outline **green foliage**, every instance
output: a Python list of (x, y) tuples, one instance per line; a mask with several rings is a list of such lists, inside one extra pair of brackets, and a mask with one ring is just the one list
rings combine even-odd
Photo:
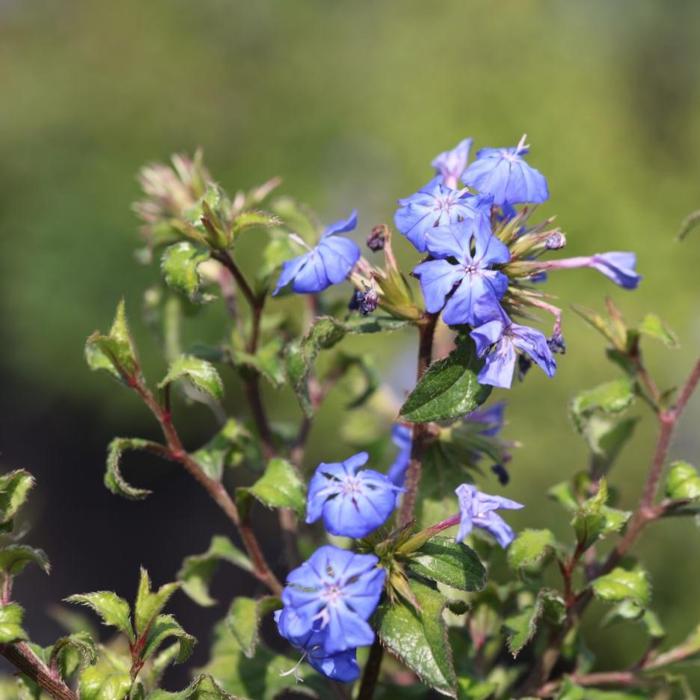
[(177, 652), (174, 658), (175, 663), (182, 663), (188, 659), (196, 642), (195, 638), (188, 634), (184, 630), (171, 614), (160, 614), (151, 619), (149, 626), (144, 630), (145, 642), (140, 658), (145, 661), (152, 657), (166, 641), (175, 639), (177, 646)]
[(151, 592), (151, 582), (147, 571), (141, 567), (140, 579), (135, 606), (134, 617), (136, 635), (140, 636), (144, 634), (152, 624), (154, 620), (160, 613), (165, 606), (172, 595), (179, 587), (179, 583), (173, 583), (165, 584), (156, 591)]
[(0, 644), (6, 644), (20, 640), (24, 640), (28, 639), (27, 635), (22, 626), (24, 612), (21, 606), (16, 603), (9, 603), (4, 605), (0, 605)]
[(518, 570), (531, 570), (539, 568), (547, 557), (553, 552), (556, 542), (552, 532), (544, 529), (537, 530), (533, 529), (524, 529), (508, 548), (508, 562), (511, 568)]
[(262, 477), (250, 487), (241, 487), (237, 489), (236, 496), (242, 511), (247, 511), (250, 496), (254, 497), (264, 505), (270, 508), (289, 508), (295, 511), (300, 517), (304, 514), (306, 506), (305, 494), (306, 490), (305, 485), (292, 464), (283, 458), (273, 458), (268, 464)]
[(0, 475), (0, 524), (4, 529), (11, 527), (12, 521), (19, 509), (25, 502), (29, 492), (35, 484), (34, 479), (26, 470), (16, 470)]
[(98, 657), (95, 643), (90, 634), (86, 632), (78, 632), (58, 639), (51, 647), (50, 660), (50, 666), (57, 664), (62, 668), (62, 677), (68, 677), (77, 668), (82, 668), (96, 663)]
[(480, 362), (477, 358), (471, 340), (462, 340), (446, 359), (432, 363), (424, 375), (401, 408), (401, 415), (404, 420), (416, 423), (454, 419), (467, 414), (485, 402), (491, 391), (491, 387), (479, 384), (477, 378)]
[(598, 492), (592, 497), (583, 502), (575, 513), (572, 521), (572, 525), (575, 531), (579, 545), (583, 551), (593, 545), (596, 541), (621, 530), (631, 515), (631, 513), (606, 506), (608, 495), (607, 483), (604, 478), (599, 483)]
[(281, 338), (276, 337), (262, 345), (255, 355), (241, 350), (233, 350), (231, 359), (235, 366), (252, 370), (264, 377), (274, 388), (279, 389), (286, 383), (286, 374), (283, 353), (284, 343)]
[(279, 598), (274, 596), (266, 596), (256, 599), (239, 596), (232, 603), (226, 619), (229, 629), (235, 638), (246, 658), (253, 658), (259, 642), (259, 629), (262, 618), (269, 613), (281, 608), (282, 604)]
[(160, 389), (175, 381), (183, 379), (189, 381), (193, 387), (217, 400), (222, 400), (224, 391), (223, 383), (214, 365), (207, 361), (192, 355), (182, 355), (171, 363), (167, 374), (159, 385)]
[(133, 500), (139, 500), (147, 497), (152, 491), (131, 486), (124, 478), (121, 472), (121, 460), (125, 451), (130, 450), (158, 451), (159, 446), (151, 441), (138, 438), (115, 438), (109, 443), (104, 482), (105, 486), (113, 493)]
[(91, 593), (73, 595), (65, 599), (69, 603), (85, 605), (98, 614), (105, 625), (114, 627), (125, 634), (133, 642), (135, 637), (130, 618), (130, 608), (129, 603), (112, 592), (104, 591)]
[(236, 419), (230, 418), (213, 438), (204, 446), (192, 453), (192, 456), (209, 477), (221, 482), (225, 468), (239, 467), (246, 462), (250, 462), (255, 466), (260, 459), (260, 449), (256, 441), (246, 427)]
[(601, 600), (612, 602), (630, 601), (640, 608), (646, 608), (650, 601), (651, 592), (649, 582), (646, 573), (638, 568), (630, 571), (617, 567), (609, 573), (595, 579), (591, 585), (594, 595)]
[(409, 571), (424, 578), (447, 585), (458, 590), (469, 591), (482, 590), (486, 583), (486, 572), (476, 553), (463, 543), (458, 543), (447, 537), (435, 536), (409, 556), (407, 566)]
[(687, 462), (678, 461), (671, 464), (666, 478), (665, 487), (665, 493), (668, 498), (675, 500), (682, 500), (697, 501), (700, 497), (700, 476), (695, 468)]
[(225, 692), (211, 676), (205, 675), (199, 675), (184, 691), (174, 692), (170, 692), (162, 690), (156, 690), (152, 692), (147, 696), (147, 700), (236, 700), (233, 696)]
[(211, 295), (202, 292), (202, 281), (198, 268), (201, 263), (209, 259), (209, 253), (198, 248), (186, 241), (181, 241), (166, 248), (161, 259), (161, 268), (164, 280), (169, 287), (186, 296), (192, 303), (199, 304), (213, 300)]
[(123, 700), (128, 697), (132, 687), (132, 680), (127, 666), (118, 662), (113, 658), (101, 660), (98, 664), (90, 666), (84, 669), (80, 676), (79, 689), (81, 700)]
[(50, 571), (50, 565), (47, 556), (43, 550), (37, 549), (27, 545), (11, 544), (4, 547), (0, 548), (0, 571), (3, 576), (14, 576), (22, 572), (27, 565), (33, 563), (40, 567), (47, 575)]
[(658, 340), (663, 343), (666, 347), (674, 349), (679, 347), (678, 339), (675, 333), (665, 325), (661, 319), (655, 314), (649, 313), (644, 316), (637, 329), (639, 333)]

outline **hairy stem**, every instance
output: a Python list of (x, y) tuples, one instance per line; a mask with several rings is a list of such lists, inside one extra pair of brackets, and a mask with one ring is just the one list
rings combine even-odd
[(13, 644), (0, 645), (0, 654), (12, 664), (21, 672), (36, 683), (49, 695), (56, 700), (78, 700), (78, 696), (60, 677), (58, 673), (54, 673), (36, 656), (27, 643), (20, 642)]
[(358, 690), (357, 700), (371, 700), (374, 694), (380, 671), (383, 657), (383, 648), (378, 639), (375, 639), (370, 649), (369, 655), (365, 666), (359, 692)]

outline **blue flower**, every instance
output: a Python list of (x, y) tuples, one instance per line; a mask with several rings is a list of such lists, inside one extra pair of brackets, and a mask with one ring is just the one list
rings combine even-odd
[(514, 323), (501, 310), (500, 317), (487, 322), (473, 330), (470, 334), (475, 343), (478, 357), (484, 357), (484, 365), (478, 376), (479, 383), (504, 388), (510, 388), (517, 357), (517, 351), (524, 353), (536, 363), (551, 378), (556, 370), (556, 362), (548, 345), (546, 337), (540, 331)]
[(608, 252), (606, 253), (593, 255), (591, 259), (591, 266), (620, 286), (626, 289), (635, 289), (641, 280), (641, 276), (636, 271), (636, 254), (629, 252)]
[(282, 271), (273, 295), (293, 281), (292, 288), (296, 293), (318, 293), (332, 285), (341, 283), (347, 278), (361, 254), (358, 246), (351, 240), (336, 235), (354, 230), (357, 225), (357, 214), (354, 210), (348, 219), (335, 222), (325, 229), (317, 246), (306, 253), (283, 263)]
[(467, 165), (470, 150), (472, 143), (472, 138), (466, 138), (451, 150), (443, 152), (434, 159), (431, 164), (436, 170), (437, 174), (441, 176), (445, 184), (449, 187), (456, 189), (459, 181)]
[(528, 152), (528, 147), (524, 145), (524, 136), (519, 145), (513, 148), (487, 148), (477, 151), (477, 159), (469, 165), (462, 177), (464, 183), (475, 188), (481, 193), (492, 195), (494, 204), (503, 206), (524, 203), (541, 203), (547, 200), (549, 196), (547, 181), (541, 173), (529, 165), (521, 156)]
[(394, 485), (387, 476), (373, 470), (357, 470), (369, 460), (367, 452), (361, 452), (340, 463), (320, 463), (310, 482), (307, 499), (307, 523), (313, 523), (321, 517), (328, 532), (335, 535), (357, 538), (364, 537), (384, 523), (395, 507), (398, 494), (402, 489)]
[(504, 416), (506, 407), (506, 403), (502, 401), (494, 404), (488, 408), (475, 410), (466, 417), (469, 422), (482, 424), (486, 427), (479, 432), (486, 436), (495, 437), (503, 427), (504, 423)]
[(292, 608), (286, 608), (275, 612), (274, 617), (281, 635), (287, 639), (293, 646), (302, 651), (304, 655), (302, 659), (307, 661), (316, 670), (333, 680), (341, 682), (352, 682), (359, 677), (360, 671), (356, 658), (356, 649), (352, 648), (333, 654), (328, 654), (324, 649), (326, 634), (325, 630), (320, 630), (320, 622), (315, 624), (313, 628), (304, 634), (295, 636), (288, 633), (289, 629), (295, 627), (294, 620), (296, 613)]
[(507, 246), (491, 233), (489, 224), (480, 217), (455, 224), (431, 229), (426, 236), (427, 247), (434, 259), (419, 264), (413, 272), (419, 278), (428, 311), (435, 314), (444, 307), (443, 320), (447, 325), (464, 324), (475, 325), (484, 320), (484, 313), (497, 303), (507, 290), (508, 278), (503, 273), (492, 269), (493, 265), (508, 263), (510, 256)]
[(410, 462), (412, 447), (412, 428), (404, 424), (395, 424), (392, 429), (392, 441), (398, 448), (398, 452), (394, 461), (387, 473), (387, 477), (396, 487), (402, 487), (405, 479), (405, 474)]
[(280, 633), (289, 640), (300, 640), (310, 633), (318, 633), (313, 638), (313, 644), (319, 647), (319, 654), (332, 655), (374, 642), (374, 633), (367, 621), (374, 612), (382, 593), (385, 576), (385, 571), (377, 566), (379, 559), (372, 554), (357, 554), (328, 545), (321, 547), (305, 562), (289, 574), (282, 595), (284, 610), (278, 621)]
[(501, 547), (506, 548), (514, 539), (515, 535), (512, 529), (495, 511), (499, 509), (522, 509), (523, 505), (506, 498), (485, 494), (478, 491), (475, 486), (468, 484), (461, 484), (455, 491), (458, 498), (460, 511), (460, 523), (456, 541), (462, 541), (475, 527), (485, 530), (493, 536)]
[(478, 216), (489, 219), (491, 202), (490, 197), (474, 196), (465, 190), (459, 191), (443, 184), (440, 177), (436, 177), (418, 192), (410, 197), (398, 201), (400, 206), (395, 215), (395, 223), (398, 230), (405, 235), (419, 252), (426, 252), (426, 233), (434, 227), (458, 222), (463, 219), (473, 219)]

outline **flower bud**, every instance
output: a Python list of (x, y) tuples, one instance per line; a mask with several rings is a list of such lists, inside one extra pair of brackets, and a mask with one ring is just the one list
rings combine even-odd
[(371, 251), (376, 252), (383, 250), (386, 242), (386, 226), (382, 224), (374, 227), (368, 237), (366, 242), (367, 246)]
[(548, 237), (546, 241), (545, 246), (547, 250), (557, 250), (565, 247), (566, 243), (566, 238), (564, 234), (560, 231), (556, 231)]

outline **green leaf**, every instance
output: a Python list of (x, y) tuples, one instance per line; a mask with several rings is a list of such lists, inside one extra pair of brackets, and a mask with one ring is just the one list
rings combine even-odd
[(590, 687), (578, 686), (569, 679), (566, 677), (557, 696), (557, 700), (649, 700), (649, 695), (642, 690), (628, 689), (623, 691), (617, 690), (600, 690)]
[(77, 669), (93, 664), (97, 661), (97, 651), (94, 641), (88, 632), (78, 632), (59, 639), (51, 646), (50, 667), (57, 663), (61, 665), (63, 678), (67, 677)]
[(632, 513), (611, 508), (606, 505), (608, 494), (607, 483), (605, 479), (601, 479), (599, 483), (599, 489), (597, 494), (580, 505), (572, 521), (580, 547), (585, 550), (598, 540), (610, 534), (621, 530), (630, 517)]
[(263, 211), (248, 210), (240, 213), (235, 219), (233, 223), (232, 232), (234, 237), (241, 233), (245, 229), (253, 227), (261, 227), (268, 228), (272, 226), (278, 225), (282, 222), (275, 216)]
[(235, 547), (227, 537), (221, 536), (214, 536), (208, 549), (205, 553), (198, 555), (192, 555), (184, 559), (182, 566), (177, 575), (183, 589), (194, 601), (203, 606), (211, 606), (217, 602), (209, 595), (209, 584), (220, 562), (226, 561), (248, 572), (252, 572), (253, 568), (252, 564), (245, 554)]
[(118, 305), (116, 315), (108, 335), (104, 335), (96, 331), (86, 340), (85, 353), (86, 360), (90, 370), (105, 370), (117, 379), (128, 385), (132, 379), (140, 374), (140, 370), (135, 345), (130, 333), (126, 316), (124, 299)]
[(667, 347), (675, 349), (679, 347), (678, 339), (674, 332), (665, 325), (657, 315), (648, 312), (644, 317), (638, 327), (638, 332), (660, 341)]
[(161, 269), (166, 284), (171, 288), (183, 294), (192, 302), (196, 304), (204, 303), (213, 300), (212, 296), (201, 292), (202, 281), (198, 271), (198, 266), (203, 262), (209, 259), (209, 253), (199, 249), (187, 241), (182, 241), (169, 246), (164, 250), (161, 260)]
[(151, 592), (151, 582), (147, 571), (142, 566), (140, 576), (140, 581), (135, 605), (134, 618), (137, 636), (141, 636), (147, 630), (154, 619), (163, 609), (172, 595), (179, 587), (180, 583), (169, 583), (164, 585), (156, 591)]
[(564, 622), (566, 615), (566, 604), (563, 597), (556, 590), (544, 588), (539, 591), (538, 596), (542, 601), (544, 618), (553, 624), (560, 625)]
[(304, 483), (291, 463), (281, 458), (274, 458), (269, 461), (263, 476), (250, 487), (236, 489), (238, 498), (250, 494), (265, 505), (271, 508), (289, 508), (295, 511), (300, 517), (304, 515), (306, 504), (306, 491)]
[(492, 700), (499, 686), (491, 682), (484, 682), (468, 677), (458, 677), (458, 696), (459, 700)]
[(35, 481), (32, 475), (28, 472), (24, 470), (16, 470), (0, 475), (0, 524), (8, 524), (14, 518), (20, 508), (25, 502), (29, 492), (34, 487)]
[(572, 485), (570, 482), (566, 481), (565, 482), (561, 482), (550, 488), (547, 492), (548, 497), (560, 504), (564, 509), (570, 512), (575, 512), (579, 507), (579, 503)]
[(379, 637), (383, 646), (415, 672), (425, 684), (443, 694), (452, 697), (457, 697), (457, 684), (449, 646), (447, 640), (447, 631), (442, 615), (445, 601), (441, 594), (414, 580), (410, 587), (420, 606), (421, 613), (402, 601), (392, 605), (387, 601), (379, 605), (376, 615), (376, 623)]
[(128, 603), (113, 592), (107, 591), (100, 591), (91, 593), (72, 595), (64, 600), (69, 603), (85, 605), (98, 614), (105, 625), (114, 627), (128, 636), (130, 640), (134, 642), (134, 634), (130, 620), (130, 607)]
[(128, 671), (119, 670), (107, 664), (98, 664), (84, 669), (81, 675), (79, 684), (80, 700), (124, 700), (131, 690), (132, 680)]
[(26, 545), (11, 544), (0, 549), (0, 571), (7, 575), (14, 576), (20, 573), (28, 564), (33, 563), (40, 567), (47, 575), (50, 571), (50, 565), (47, 556), (44, 551), (40, 549), (36, 549)]
[(147, 700), (238, 700), (228, 693), (227, 694), (212, 677), (207, 675), (199, 675), (185, 690), (177, 692), (170, 692), (158, 689), (153, 691), (147, 696)]
[(607, 416), (594, 414), (587, 417), (581, 429), (582, 434), (587, 443), (592, 454), (592, 469), (594, 474), (601, 475), (605, 474), (617, 458), (621, 450), (631, 437), (639, 419), (635, 417), (618, 420), (612, 419)]
[(174, 637), (179, 644), (179, 649), (175, 659), (175, 663), (181, 663), (187, 660), (191, 654), (196, 641), (194, 637), (186, 633), (172, 615), (158, 615), (153, 621), (148, 631), (146, 643), (141, 658), (146, 661), (157, 651), (165, 641)]
[(646, 608), (650, 601), (651, 592), (649, 582), (646, 574), (643, 570), (637, 569), (630, 571), (617, 567), (609, 573), (594, 580), (591, 585), (594, 594), (598, 599), (610, 602), (619, 602), (627, 600), (631, 601), (641, 608)]
[(277, 337), (262, 345), (254, 355), (243, 351), (233, 351), (231, 359), (236, 366), (248, 368), (263, 376), (275, 388), (281, 388), (286, 382), (287, 378), (282, 351), (286, 345), (281, 337)]
[(257, 600), (241, 596), (234, 599), (230, 608), (226, 621), (229, 628), (240, 646), (242, 651), (247, 658), (253, 658), (259, 641), (259, 628), (262, 618), (268, 613), (281, 608), (282, 604), (279, 598), (272, 596), (266, 596)]
[(556, 543), (553, 533), (546, 529), (526, 529), (521, 532), (508, 548), (507, 556), (509, 565), (514, 569), (537, 569), (553, 551)]
[(504, 630), (506, 635), (507, 645), (514, 658), (516, 658), (525, 645), (531, 640), (536, 631), (538, 623), (542, 615), (544, 606), (542, 597), (538, 595), (533, 605), (527, 607), (518, 613), (509, 617), (504, 620)]
[(228, 419), (219, 432), (204, 446), (191, 455), (211, 478), (221, 481), (225, 468), (240, 466), (246, 462), (251, 462), (255, 467), (260, 459), (260, 452), (256, 440), (247, 428), (235, 419)]
[(16, 603), (10, 603), (6, 605), (0, 605), (0, 644), (5, 644), (28, 639), (28, 637), (22, 626), (24, 612), (21, 606)]
[(599, 411), (608, 414), (620, 413), (630, 407), (634, 400), (634, 385), (631, 379), (627, 377), (623, 377), (578, 394), (573, 400), (570, 406), (570, 410), (574, 424), (581, 433), (585, 426), (585, 419), (593, 413)]
[(700, 476), (695, 468), (687, 462), (682, 461), (678, 461), (671, 464), (666, 480), (665, 487), (665, 493), (668, 498), (675, 500), (695, 500), (700, 499)]
[(491, 387), (487, 385), (480, 385), (477, 379), (480, 362), (477, 358), (471, 340), (462, 342), (446, 358), (433, 363), (411, 393), (401, 409), (400, 414), (404, 420), (417, 423), (424, 422), (446, 420), (463, 416), (472, 411), (485, 402), (491, 391)]
[(423, 545), (420, 549), (410, 556), (407, 566), (410, 571), (431, 580), (445, 584), (457, 589), (467, 591), (482, 590), (486, 583), (486, 572), (475, 552), (463, 543), (458, 543), (447, 537), (435, 536)]
[(138, 450), (149, 451), (155, 454), (162, 455), (162, 447), (154, 442), (138, 438), (115, 438), (109, 443), (104, 483), (108, 490), (117, 495), (133, 500), (145, 499), (152, 491), (133, 487), (123, 477), (121, 470), (121, 459), (126, 450)]
[(171, 363), (167, 374), (158, 387), (163, 388), (168, 384), (177, 380), (186, 379), (197, 389), (218, 400), (223, 398), (224, 389), (222, 381), (214, 365), (207, 361), (192, 355), (181, 355)]

